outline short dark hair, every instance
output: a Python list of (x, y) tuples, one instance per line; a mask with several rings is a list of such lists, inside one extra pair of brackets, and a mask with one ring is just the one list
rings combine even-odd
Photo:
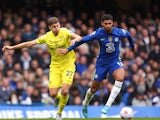
[(101, 21), (108, 20), (112, 20), (113, 22), (113, 16), (110, 14), (104, 14), (103, 16), (102, 14)]
[(55, 17), (50, 17), (52, 18), (49, 18), (47, 23), (48, 23), (49, 26), (56, 23), (60, 23), (60, 22), (59, 18)]

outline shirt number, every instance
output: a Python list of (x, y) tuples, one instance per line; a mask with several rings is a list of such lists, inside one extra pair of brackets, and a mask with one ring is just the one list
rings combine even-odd
[(107, 43), (106, 46), (107, 47), (106, 50), (107, 53), (111, 53), (115, 51), (115, 47), (113, 43)]

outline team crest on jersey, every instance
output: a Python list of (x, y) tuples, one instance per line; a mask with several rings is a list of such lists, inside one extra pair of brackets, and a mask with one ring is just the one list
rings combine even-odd
[(111, 42), (113, 38), (110, 36), (109, 35), (108, 40)]
[(114, 41), (115, 39), (115, 42), (118, 42), (119, 38), (118, 40), (118, 37), (115, 37)]

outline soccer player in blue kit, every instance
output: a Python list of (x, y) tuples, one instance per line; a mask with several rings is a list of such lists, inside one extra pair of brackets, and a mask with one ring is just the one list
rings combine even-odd
[(112, 75), (115, 81), (114, 85), (112, 89), (109, 97), (108, 100), (105, 105), (101, 110), (102, 114), (106, 114), (117, 96), (120, 92), (123, 83), (124, 77), (124, 71), (123, 64), (120, 57), (120, 47), (122, 38), (128, 38), (130, 45), (131, 50), (134, 50), (134, 45), (133, 40), (130, 34), (127, 30), (121, 29), (122, 28), (113, 27), (113, 16), (110, 14), (104, 14), (101, 18), (101, 23), (102, 27), (98, 28), (95, 32), (84, 37), (83, 38), (76, 41), (72, 41), (72, 44), (74, 44), (67, 49), (60, 48), (57, 52), (61, 54), (66, 54), (78, 46), (88, 41), (97, 39), (100, 47), (100, 52), (98, 57), (97, 57), (95, 73), (94, 78), (94, 80), (92, 80), (91, 87), (87, 90), (86, 95), (82, 103), (83, 108), (82, 109), (82, 116), (85, 118), (89, 117), (88, 116), (88, 108), (87, 108), (90, 101), (93, 98), (94, 94), (99, 88), (101, 84), (102, 80), (104, 80), (105, 79), (108, 72), (109, 72), (110, 75)]

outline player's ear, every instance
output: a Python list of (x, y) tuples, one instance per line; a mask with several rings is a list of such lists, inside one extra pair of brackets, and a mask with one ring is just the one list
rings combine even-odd
[(105, 25), (104, 24), (101, 20), (101, 26)]
[(111, 23), (112, 27), (113, 25), (113, 20)]
[(51, 30), (51, 26), (49, 24), (48, 28)]

